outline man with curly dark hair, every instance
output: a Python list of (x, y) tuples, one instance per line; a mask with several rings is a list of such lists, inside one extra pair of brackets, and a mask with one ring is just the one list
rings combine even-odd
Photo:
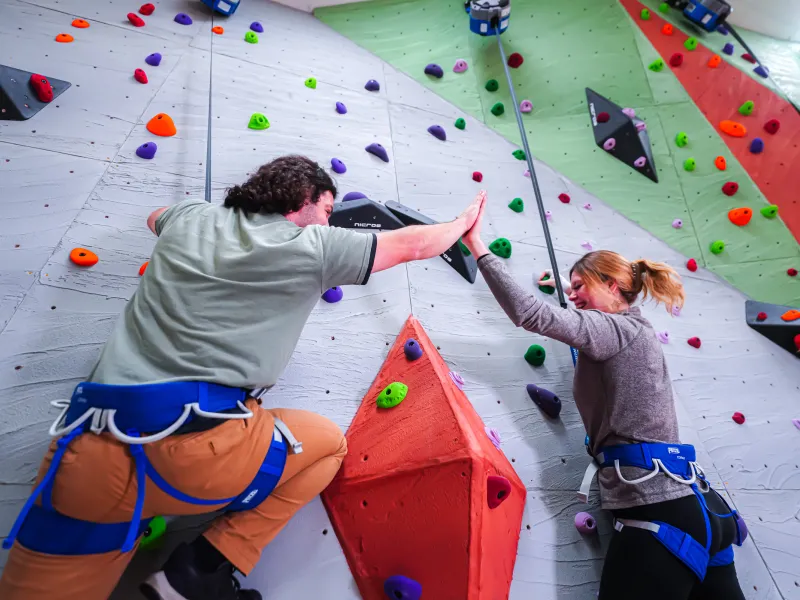
[(153, 516), (194, 514), (220, 509), (225, 511), (195, 542), (178, 546), (164, 566), (141, 586), (148, 600), (261, 600), (258, 591), (240, 589), (233, 570), (249, 573), (262, 551), (299, 509), (320, 493), (334, 477), (348, 448), (341, 430), (327, 418), (303, 410), (259, 409), (261, 395), (274, 385), (289, 361), (309, 315), (325, 290), (340, 285), (366, 284), (371, 274), (408, 261), (432, 258), (447, 250), (473, 225), (486, 198), (483, 191), (454, 222), (369, 234), (327, 226), (337, 190), (332, 179), (318, 164), (302, 156), (284, 156), (264, 165), (244, 184), (230, 189), (222, 206), (191, 199), (151, 213), (147, 225), (159, 237), (146, 270), (87, 382), (78, 385), (68, 406), (51, 429), (59, 438), (44, 460), (33, 498), (41, 497), (41, 505), (25, 506), (7, 541), (12, 547), (0, 586), (3, 600), (100, 600), (108, 597), (131, 557), (133, 547)]

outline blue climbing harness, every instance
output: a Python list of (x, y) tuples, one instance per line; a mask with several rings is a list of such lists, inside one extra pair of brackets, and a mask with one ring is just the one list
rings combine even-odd
[[(734, 543), (740, 547), (748, 534), (743, 520), (737, 511), (728, 508), (729, 512), (725, 514), (717, 514), (710, 510), (698, 486), (698, 481), (710, 489), (702, 469), (696, 462), (696, 452), (691, 444), (640, 443), (636, 444), (624, 444), (601, 448), (587, 469), (578, 497), (586, 503), (591, 483), (598, 470), (604, 468), (614, 468), (621, 482), (627, 484), (639, 484), (661, 473), (680, 483), (690, 486), (701, 506), (706, 528), (706, 542), (705, 546), (688, 534), (669, 524), (658, 521), (642, 521), (631, 519), (615, 519), (614, 528), (620, 532), (625, 526), (648, 530), (675, 556), (693, 571), (702, 582), (705, 576), (707, 567), (731, 564), (734, 559), (732, 544), (712, 555), (710, 554), (712, 533), (709, 514), (722, 518), (730, 517), (734, 519), (737, 535)], [(637, 467), (651, 472), (637, 479), (627, 481), (621, 472), (621, 467)], [(587, 450), (589, 445), (587, 436)]]
[[(142, 518), (147, 477), (167, 494), (186, 503), (214, 507), (225, 505), (225, 511), (240, 511), (256, 507), (273, 491), (282, 476), (289, 448), (296, 454), (302, 452), (302, 444), (294, 438), (285, 423), (276, 418), (272, 442), (255, 478), (242, 493), (234, 497), (210, 500), (193, 497), (173, 487), (159, 474), (147, 458), (142, 445), (166, 438), (199, 417), (218, 419), (246, 419), (254, 415), (244, 404), (244, 400), (251, 394), (245, 390), (211, 383), (187, 381), (155, 384), (118, 386), (85, 382), (78, 385), (69, 401), (61, 400), (52, 403), (63, 410), (49, 431), (51, 435), (59, 438), (49, 469), (28, 498), (3, 545), (8, 550), (17, 538), (26, 548), (38, 552), (60, 555), (98, 554), (120, 549), (124, 552), (132, 551), (138, 538), (147, 528), (151, 520)], [(136, 468), (137, 496), (131, 522), (97, 523), (70, 518), (56, 511), (52, 505), (52, 492), (56, 473), (69, 444), (87, 431), (97, 434), (107, 431), (128, 445)], [(41, 496), (41, 504), (35, 503)]]

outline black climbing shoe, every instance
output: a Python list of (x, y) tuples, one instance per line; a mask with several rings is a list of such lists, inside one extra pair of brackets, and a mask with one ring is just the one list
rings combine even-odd
[(228, 562), (223, 563), (215, 572), (204, 572), (196, 565), (194, 548), (184, 543), (177, 547), (167, 561), (162, 570), (151, 575), (139, 588), (147, 600), (262, 600), (261, 594), (254, 590), (241, 590), (239, 581), (234, 577), (234, 566)]

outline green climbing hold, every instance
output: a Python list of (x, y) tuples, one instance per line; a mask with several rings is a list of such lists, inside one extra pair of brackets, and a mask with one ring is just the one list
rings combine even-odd
[(778, 213), (778, 205), (770, 205), (760, 209), (761, 214), (766, 218), (773, 219)]
[(163, 516), (157, 516), (152, 519), (144, 533), (139, 545), (140, 549), (154, 548), (161, 545), (160, 542), (166, 530), (167, 525)]
[(466, 126), (466, 124), (465, 119), (461, 118), (459, 118), (455, 121), (454, 125), (457, 129), (464, 130)]
[(742, 104), (738, 110), (740, 114), (747, 116), (751, 115), (754, 109), (754, 102), (748, 100)]
[(684, 161), (684, 162), (683, 166), (685, 170), (690, 172), (695, 170), (696, 166), (696, 160), (693, 158), (689, 158)]
[(526, 155), (523, 149), (518, 149), (514, 151), (513, 150), (512, 154), (516, 159), (521, 160), (526, 160)]
[(462, 242), (460, 238), (458, 243), (461, 251), (465, 256), (470, 256), (471, 252), (463, 242)]
[(247, 31), (244, 38), (246, 42), (253, 44), (257, 44), (259, 41), (258, 37), (255, 32), (251, 31)]
[(654, 72), (658, 72), (662, 71), (665, 65), (664, 61), (662, 58), (658, 58), (651, 63), (648, 68)]
[(510, 202), (508, 206), (511, 210), (517, 213), (521, 213), (524, 208), (524, 204), (521, 198), (517, 197)]
[(679, 132), (676, 136), (675, 141), (677, 146), (680, 147), (685, 147), (688, 143), (688, 135), (684, 132)]
[(304, 83), (306, 87), (310, 88), (311, 89), (316, 89), (317, 85), (317, 80), (313, 77), (308, 77), (310, 78), (306, 79)]
[(498, 238), (489, 245), (489, 248), (492, 253), (502, 258), (508, 258), (511, 256), (512, 248), (511, 243), (508, 239), (504, 238)]
[(643, 8), (640, 14), (642, 20), (649, 20), (651, 16), (650, 12), (647, 8)]
[(659, 11), (663, 13), (668, 13), (670, 9), (670, 5), (666, 2), (662, 2), (659, 7)]
[(402, 402), (406, 396), (409, 388), (404, 384), (400, 382), (393, 382), (386, 387), (379, 395), (377, 399), (377, 405), (381, 408), (393, 408)]
[(529, 347), (524, 356), (526, 361), (533, 366), (541, 366), (545, 361), (546, 356), (546, 352), (544, 348), (538, 344), (534, 344)]
[[(546, 285), (539, 285), (538, 287), (541, 292), (551, 295), (555, 293), (556, 289), (555, 287)], [(551, 275), (547, 274), (542, 277), (542, 281), (551, 279)]]
[(698, 44), (698, 41), (696, 37), (690, 37), (684, 42), (684, 46), (687, 50), (692, 51), (696, 49)]
[(493, 115), (498, 116), (502, 115), (504, 112), (504, 106), (502, 102), (497, 102), (492, 106), (490, 110)]
[(269, 128), (270, 124), (267, 118), (263, 114), (259, 113), (254, 113), (251, 117), (248, 126), (250, 129), (259, 130), (264, 130)]
[(713, 242), (712, 242), (710, 246), (710, 250), (713, 254), (717, 255), (722, 253), (725, 247), (724, 241), (718, 240)]
[(485, 89), (490, 92), (494, 92), (498, 90), (499, 86), (498, 82), (494, 79), (489, 79), (485, 85)]

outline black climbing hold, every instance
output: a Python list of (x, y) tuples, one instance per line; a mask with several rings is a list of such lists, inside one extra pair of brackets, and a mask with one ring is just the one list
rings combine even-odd
[(383, 161), (389, 163), (389, 158), (388, 154), (385, 149), (381, 144), (376, 143), (372, 143), (365, 148), (366, 151), (374, 155), (379, 158)]
[(408, 360), (412, 361), (416, 360), (422, 356), (423, 352), (421, 347), (418, 341), (410, 337), (405, 343), (403, 348), (405, 355)]
[[(26, 120), (32, 117), (49, 104), (70, 87), (70, 83), (65, 81), (51, 78), (51, 77), (0, 65), (0, 120)], [(40, 100), (31, 87), (31, 77), (35, 75), (46, 80), (52, 90), (52, 99), (46, 101)], [(51, 98), (49, 93), (46, 98)]]
[(446, 141), (446, 133), (443, 127), (439, 125), (432, 125), (426, 130), (433, 136), (442, 141)]
[(443, 71), (442, 67), (437, 64), (431, 63), (426, 66), (424, 70), (424, 74), (437, 78), (443, 78)]
[[(362, 195), (352, 198), (347, 194), (342, 202), (335, 203), (329, 222), (330, 226), (352, 229), (364, 229), (376, 231), (383, 230), (393, 230), (402, 228), (404, 224), (384, 205), (371, 200)], [(352, 194), (359, 194), (357, 191)]]
[(559, 417), (561, 410), (561, 402), (559, 398), (550, 391), (532, 384), (528, 384), (526, 388), (530, 397), (544, 413), (554, 419)]
[(368, 197), (366, 195), (360, 192), (352, 191), (345, 194), (341, 201), (345, 202)]
[[(780, 317), (788, 311), (796, 310), (795, 307), (748, 300), (745, 303), (745, 316), (747, 325), (793, 355), (800, 357), (795, 346), (794, 339), (800, 332), (800, 319), (792, 321), (784, 321)], [(758, 319), (760, 313), (767, 315), (765, 319)]]
[(151, 159), (155, 156), (157, 149), (156, 143), (152, 142), (148, 142), (139, 146), (136, 151), (136, 155), (144, 159)]
[(420, 600), (422, 592), (422, 586), (416, 581), (402, 575), (394, 575), (386, 579), (384, 583), (384, 591), (388, 598), (395, 600)]
[(372, 92), (376, 92), (380, 90), (380, 84), (375, 80), (368, 80), (366, 84), (365, 85), (365, 89)]

